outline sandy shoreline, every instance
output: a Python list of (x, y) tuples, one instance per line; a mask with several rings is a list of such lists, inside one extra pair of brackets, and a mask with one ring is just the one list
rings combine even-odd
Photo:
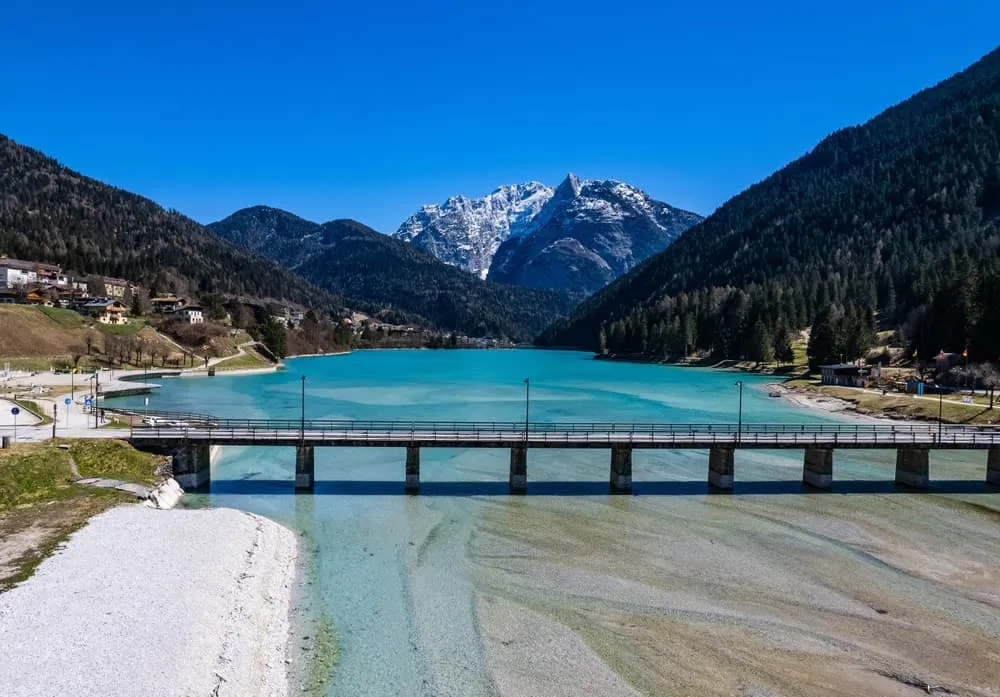
[(770, 383), (763, 386), (769, 391), (779, 393), (786, 402), (802, 408), (840, 416), (865, 423), (885, 423), (889, 421), (898, 421), (912, 423), (917, 423), (914, 419), (889, 418), (888, 416), (880, 418), (870, 415), (857, 412), (853, 404), (846, 400), (819, 394), (811, 394), (798, 390), (791, 389), (780, 383)]
[(288, 694), (287, 659), (290, 602), (296, 572), (297, 542), (295, 533), (265, 518), (231, 509), (157, 511), (139, 506), (124, 506), (98, 515), (72, 537), (66, 546), (44, 562), (30, 580), (0, 596), (0, 681), (5, 697), (45, 695), (105, 696), (260, 695), (282, 697)]

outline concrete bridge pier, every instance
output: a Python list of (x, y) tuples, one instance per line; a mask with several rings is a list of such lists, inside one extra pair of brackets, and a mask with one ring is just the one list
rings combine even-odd
[(833, 450), (829, 448), (811, 448), (805, 450), (803, 476), (803, 482), (807, 485), (818, 488), (825, 489), (831, 488), (833, 480), (832, 474), (833, 458)]
[(315, 475), (315, 451), (314, 446), (310, 445), (298, 444), (296, 450), (295, 491), (312, 491), (314, 487)]
[(211, 479), (211, 445), (205, 444), (185, 444), (171, 450), (170, 454), (173, 477), (181, 488), (187, 490), (195, 490), (207, 487)]
[(929, 484), (929, 449), (916, 447), (900, 447), (897, 451), (895, 482), (916, 488), (927, 488)]
[(988, 451), (987, 482), (995, 485), (1000, 486), (1000, 448), (992, 448)]
[(623, 446), (613, 446), (611, 451), (610, 474), (610, 487), (611, 493), (620, 494), (632, 493), (632, 448)]
[(732, 490), (734, 485), (734, 449), (729, 447), (712, 447), (710, 451), (708, 482), (711, 486), (720, 490)]
[(525, 494), (527, 485), (527, 446), (516, 446), (511, 448), (510, 462), (509, 489), (511, 494)]
[(404, 491), (408, 494), (416, 494), (419, 492), (420, 480), (420, 448), (417, 446), (407, 446), (406, 451), (405, 478)]

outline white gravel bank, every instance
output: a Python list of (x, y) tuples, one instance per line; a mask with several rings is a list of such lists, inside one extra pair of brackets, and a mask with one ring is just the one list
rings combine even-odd
[(293, 532), (267, 519), (230, 509), (159, 511), (140, 506), (118, 507), (98, 516), (71, 538), (65, 549), (44, 562), (29, 581), (0, 596), (0, 693), (7, 697), (141, 695), (151, 697), (192, 695), (283, 696), (288, 694), (286, 652), (289, 635), (289, 605), (294, 580), (297, 543)]

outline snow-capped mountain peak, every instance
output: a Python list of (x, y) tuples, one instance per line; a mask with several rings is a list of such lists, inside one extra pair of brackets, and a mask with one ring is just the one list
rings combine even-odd
[(700, 220), (700, 216), (654, 200), (638, 188), (617, 180), (582, 180), (571, 173), (554, 189), (538, 182), (502, 186), (483, 198), (450, 197), (442, 204), (425, 205), (396, 231), (393, 236), (409, 241), (449, 263), (501, 283), (543, 288), (563, 288), (593, 292), (647, 257), (665, 248), (683, 231)]
[(552, 196), (553, 189), (538, 182), (530, 182), (523, 184), (502, 186), (482, 198), (450, 197), (444, 203), (424, 205), (419, 211), (404, 222), (392, 236), (408, 241), (428, 251), (447, 263), (461, 267), (485, 279), (496, 250), (509, 236), (524, 234), (529, 228), (530, 221)]

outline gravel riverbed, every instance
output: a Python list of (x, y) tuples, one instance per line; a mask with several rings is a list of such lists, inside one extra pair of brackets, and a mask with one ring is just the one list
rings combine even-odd
[(34, 577), (0, 597), (0, 692), (6, 697), (142, 695), (150, 697), (192, 695), (280, 697), (289, 693), (286, 658), (289, 633), (289, 607), (295, 579), (297, 544), (295, 533), (265, 518), (231, 509), (161, 511), (126, 505), (96, 516), (38, 569)]

